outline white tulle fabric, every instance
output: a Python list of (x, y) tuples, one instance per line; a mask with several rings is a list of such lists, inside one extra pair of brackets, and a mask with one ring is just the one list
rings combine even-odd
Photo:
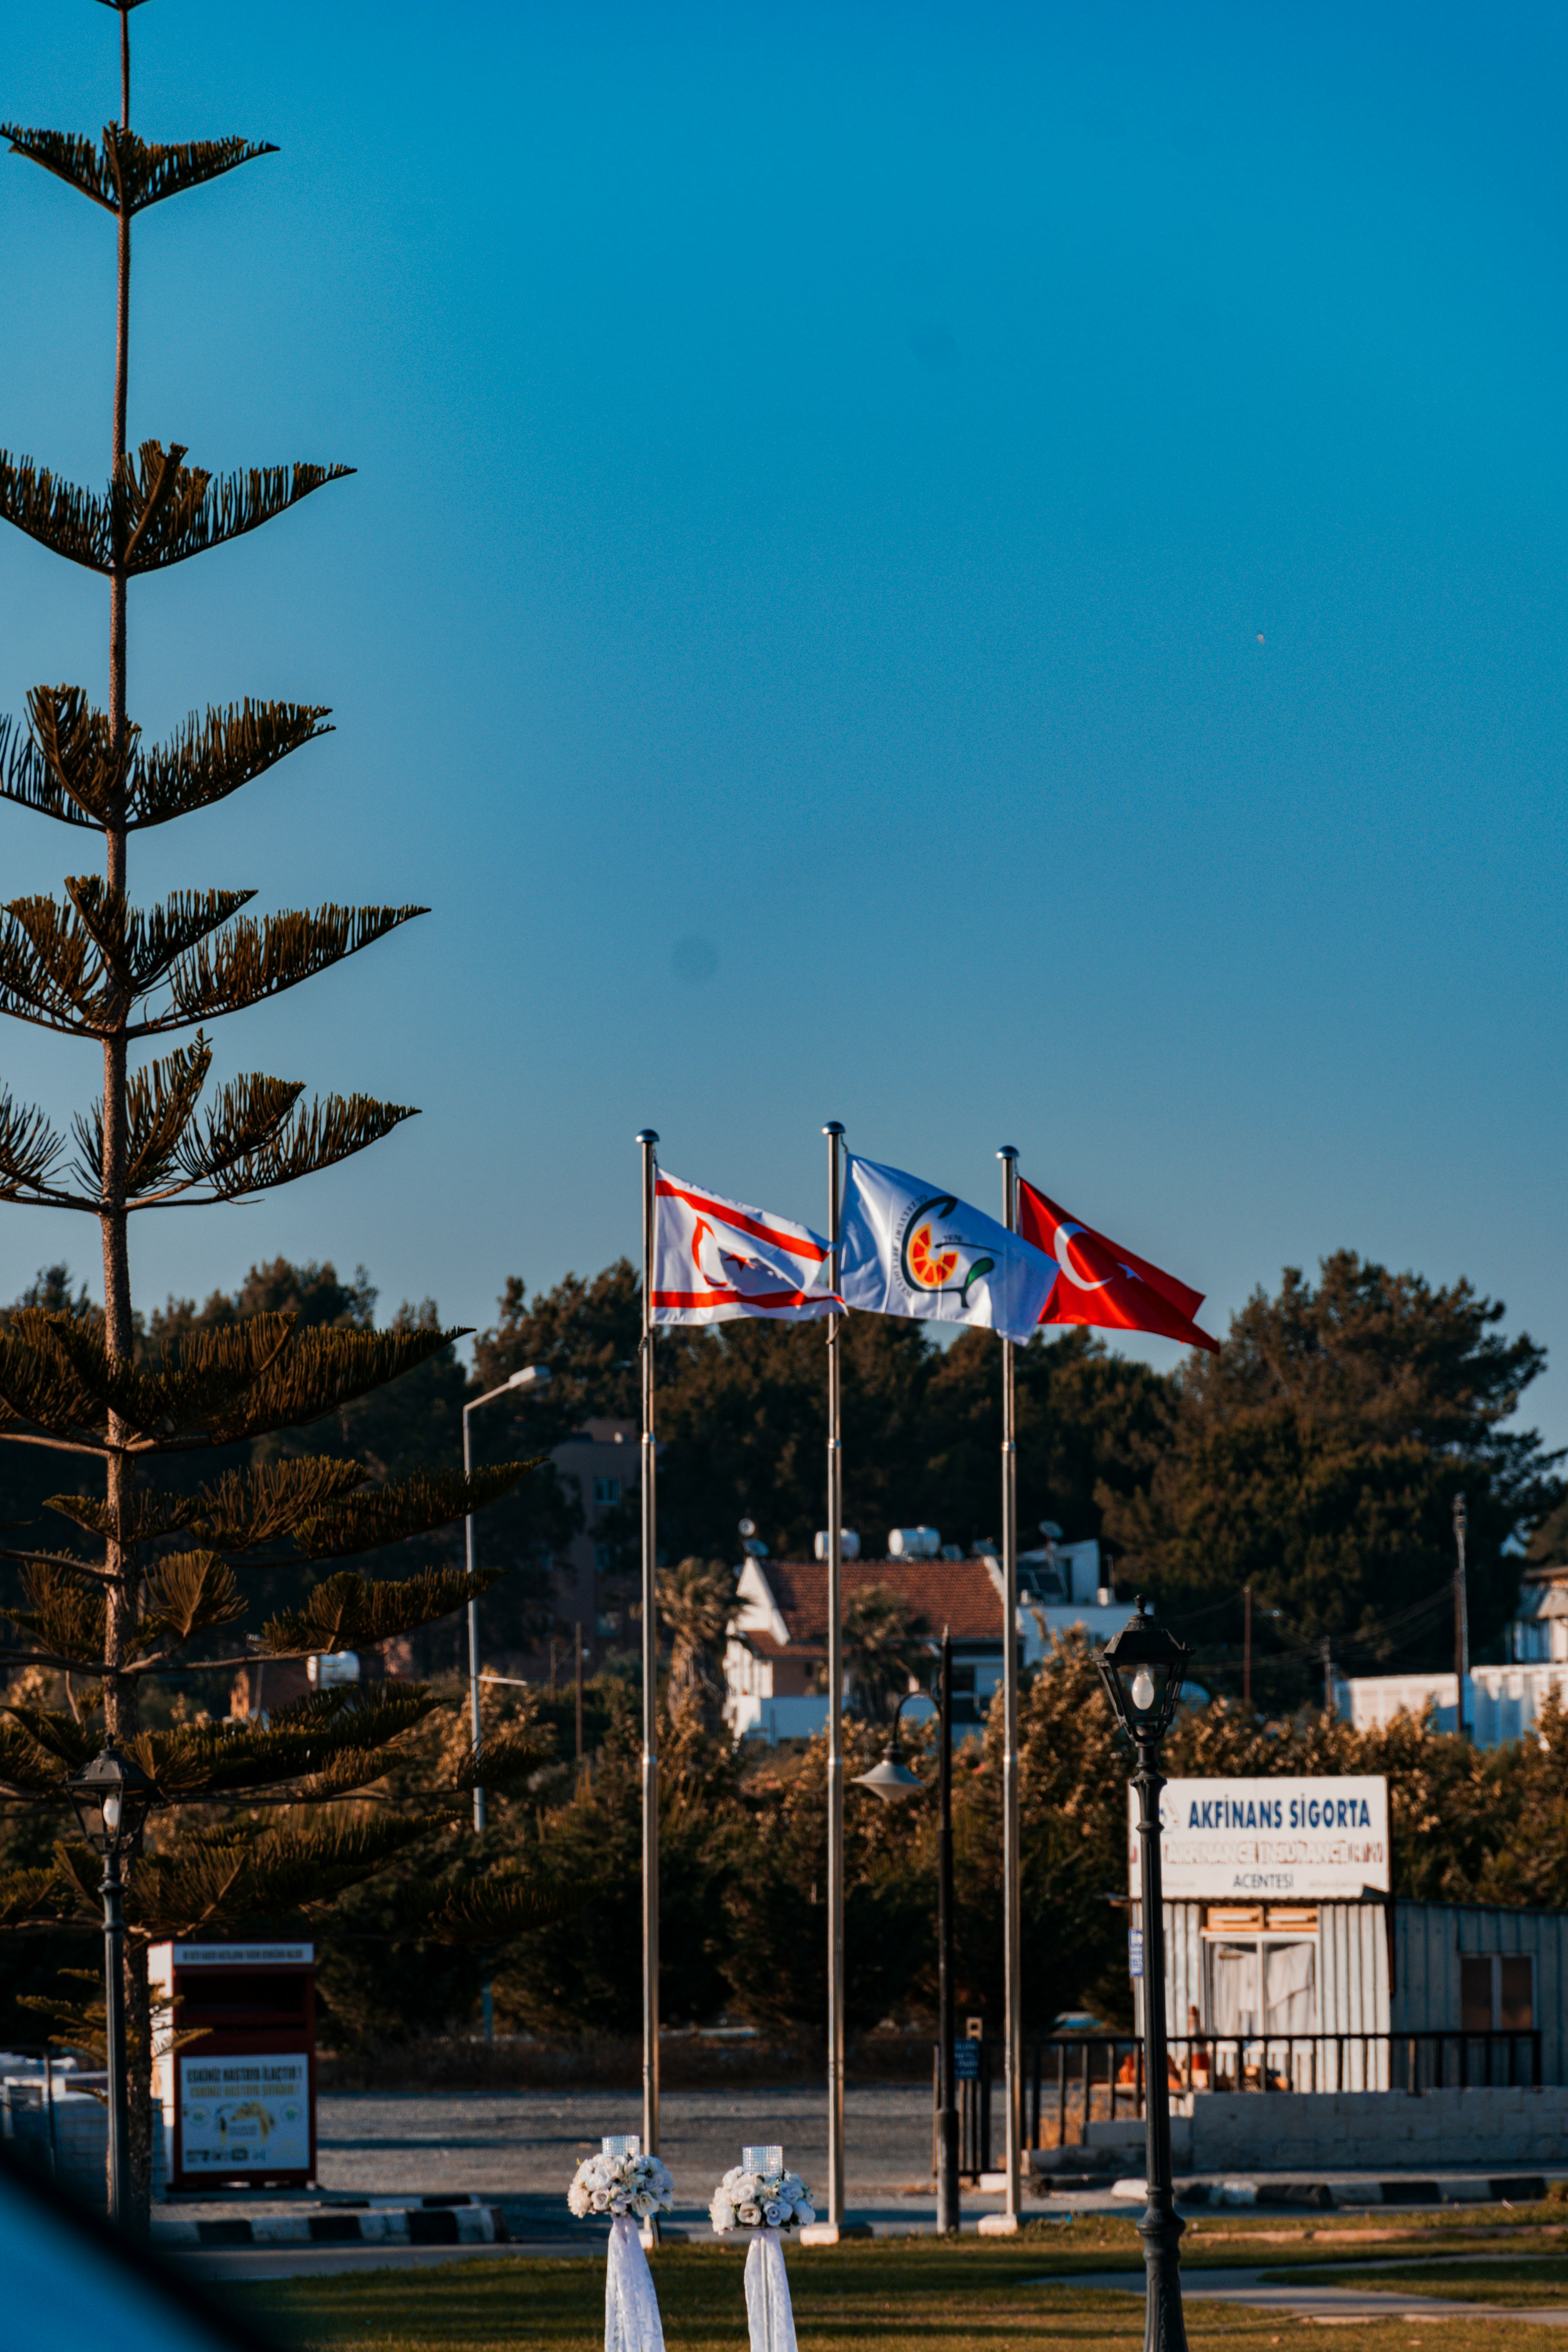
[(778, 2229), (766, 2226), (756, 2233), (749, 2249), (744, 2272), (744, 2281), (751, 2352), (798, 2352), (785, 2265)]
[(624, 2215), (612, 2221), (606, 2272), (605, 2352), (665, 2352), (665, 2342), (653, 2279), (636, 2221)]

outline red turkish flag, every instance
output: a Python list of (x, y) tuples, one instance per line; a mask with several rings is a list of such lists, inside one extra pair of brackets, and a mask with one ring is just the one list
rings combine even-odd
[(1085, 1324), (1105, 1328), (1148, 1331), (1217, 1353), (1219, 1344), (1192, 1321), (1205, 1296), (1084, 1225), (1020, 1178), (1019, 1182), (1019, 1229), (1023, 1236), (1056, 1262), (1060, 1270), (1039, 1317), (1041, 1324)]

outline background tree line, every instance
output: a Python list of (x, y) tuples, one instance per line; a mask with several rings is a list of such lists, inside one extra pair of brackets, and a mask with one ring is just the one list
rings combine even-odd
[[(1337, 1769), (1391, 1773), (1400, 1892), (1512, 1903), (1568, 1902), (1566, 1745), (1487, 1756), (1406, 1724), (1363, 1739), (1314, 1710), (1319, 1638), (1363, 1670), (1450, 1661), (1451, 1497), (1468, 1494), (1474, 1648), (1495, 1646), (1517, 1591), (1521, 1549), (1558, 1558), (1568, 1519), (1556, 1459), (1514, 1416), (1545, 1355), (1464, 1282), (1440, 1288), (1341, 1254), (1247, 1302), (1216, 1357), (1159, 1374), (1072, 1330), (1019, 1354), (1020, 1520), (1102, 1539), (1122, 1591), (1147, 1590), (1192, 1641), (1215, 1704), (1184, 1721), (1172, 1763), (1189, 1771)], [(665, 1783), (665, 2003), (673, 2021), (728, 2014), (807, 2038), (820, 2027), (822, 1938), (801, 1931), (821, 1900), (826, 1824), (820, 1744), (792, 1753), (734, 1753), (718, 1724), (724, 1563), (736, 1558), (736, 1520), (750, 1516), (776, 1556), (807, 1551), (821, 1512), (823, 1370), (820, 1332), (743, 1324), (660, 1338), (661, 1521), (670, 1745)], [(495, 1721), (555, 1731), (558, 1759), (493, 1809), (497, 1849), (544, 1873), (600, 1883), (591, 1907), (514, 1948), (496, 1983), (503, 2020), (543, 2033), (636, 2026), (637, 1793), (635, 1666), (624, 1659), (589, 1685), (587, 1779), (575, 1778), (570, 1698), (496, 1696)], [(462, 1402), (526, 1362), (549, 1364), (553, 1384), (523, 1412), (480, 1416), (485, 1449), (499, 1457), (544, 1452), (594, 1413), (636, 1418), (638, 1307), (635, 1270), (624, 1262), (533, 1296), (511, 1280), (468, 1374), (450, 1350), (332, 1420), (236, 1454), (353, 1451), (386, 1477), (459, 1459)], [(1125, 2014), (1121, 1830), (1125, 1770), (1085, 1652), (1068, 1643), (1025, 1695), (1026, 1932), (1031, 2028), (1084, 1999), (1109, 2018)], [(999, 1352), (990, 1334), (965, 1331), (942, 1349), (916, 1324), (858, 1316), (846, 1327), (847, 1516), (874, 1556), (891, 1525), (927, 1521), (966, 1548), (995, 1531)], [(851, 1804), (849, 1930), (856, 2030), (928, 2011), (933, 1991), (931, 1808), (885, 1809), (858, 1792)], [(399, 1947), (386, 1931), (398, 1894), (393, 1880), (343, 1897), (324, 1942), (322, 1990), (337, 2039), (371, 2042), (470, 2012), (484, 1957)], [(552, 1622), (549, 1556), (582, 1522), (582, 1497), (542, 1474), (483, 1514), (483, 1554), (511, 1571), (485, 1600), (486, 1637), (499, 1647), (534, 1643)], [(993, 1726), (957, 1774), (962, 2001), (993, 2012), (999, 1997), (998, 1769)], [(137, 1330), (138, 1353), (156, 1364), (173, 1335), (286, 1306), (307, 1324), (369, 1327), (376, 1297), (366, 1276), (276, 1260), (205, 1303), (172, 1301)], [(41, 1511), (47, 1466), (14, 1449), (0, 1513), (25, 1525)], [(1226, 1701), (1238, 1687), (1238, 1587), (1250, 1580), (1257, 1607), (1256, 1715)], [(148, 1692), (149, 1706), (171, 1717), (224, 1710), (227, 1693), (195, 1675)], [(40, 1276), (26, 1301), (90, 1317), (92, 1306), (60, 1267)], [(59, 1958), (38, 1946), (12, 1959), (11, 1990), (45, 1982)], [(7, 1823), (0, 1856), (18, 1863), (37, 1825)], [(281, 1604), (318, 1571), (279, 1569)], [(457, 1552), (451, 1534), (418, 1540), (420, 1559)], [(863, 1723), (850, 1739), (872, 1761), (878, 1736)], [(626, 1499), (626, 1565), (635, 1553), (635, 1496)], [(395, 1319), (435, 1323), (430, 1301)], [(412, 1748), (409, 1771), (440, 1762)]]
[[(821, 1738), (795, 1751), (741, 1751), (706, 1729), (672, 1679), (668, 1688), (661, 1807), (661, 1994), (667, 2023), (746, 2022), (803, 2053), (819, 2042), (826, 2007), (826, 1759)], [(1550, 1707), (1543, 1741), (1486, 1753), (1406, 1718), (1364, 1736), (1320, 1713), (1260, 1721), (1223, 1699), (1183, 1717), (1169, 1746), (1171, 1769), (1188, 1774), (1384, 1773), (1390, 1776), (1395, 1893), (1405, 1899), (1568, 1906), (1568, 1717)], [(574, 1778), (568, 1704), (533, 1696), (496, 1703), (495, 1723), (556, 1724), (562, 1761), (529, 1795), (500, 1799), (491, 1836), (506, 1857), (541, 1875), (598, 1884), (593, 1904), (512, 1945), (494, 1980), (499, 2022), (552, 2042), (640, 2030), (639, 1700), (630, 1683), (611, 1675), (594, 1686), (602, 1733), (590, 1774)], [(1021, 1712), (1025, 2027), (1032, 2035), (1080, 2004), (1119, 2026), (1131, 2025), (1125, 1929), (1126, 1820), (1127, 1760), (1084, 1641), (1059, 1643), (1025, 1690)], [(926, 1794), (892, 1807), (850, 1784), (847, 1811), (847, 1975), (849, 2030), (857, 2037), (888, 2022), (924, 2032), (935, 2018), (935, 1760), (931, 1732), (913, 1728), (905, 1748)], [(399, 1897), (394, 1877), (345, 1895), (320, 1934), (327, 2038), (340, 2048), (374, 2047), (470, 2021), (482, 1964), (476, 1955), (403, 1943), (385, 1933)], [(1001, 2016), (1000, 1709), (954, 1773), (959, 2013)], [(851, 1777), (877, 1760), (881, 1735), (859, 1721), (846, 1732)]]
[[(1568, 1493), (1539, 1433), (1515, 1419), (1546, 1352), (1526, 1335), (1503, 1335), (1504, 1308), (1462, 1280), (1443, 1287), (1343, 1252), (1324, 1260), (1316, 1282), (1287, 1268), (1276, 1294), (1254, 1293), (1215, 1356), (1194, 1356), (1163, 1374), (1074, 1328), (1018, 1353), (1019, 1523), (1026, 1545), (1047, 1518), (1070, 1541), (1099, 1537), (1121, 1591), (1145, 1591), (1196, 1649), (1207, 1687), (1239, 1690), (1242, 1587), (1253, 1588), (1256, 1688), (1271, 1705), (1296, 1705), (1321, 1689), (1321, 1642), (1351, 1672), (1451, 1664), (1452, 1498), (1467, 1495), (1472, 1654), (1494, 1656), (1519, 1586), (1520, 1553), (1552, 1559), (1568, 1549)], [(818, 1328), (742, 1323), (659, 1335), (660, 1536), (665, 1556), (739, 1559), (738, 1520), (750, 1517), (774, 1557), (808, 1556), (823, 1513), (824, 1348)], [(480, 1460), (545, 1454), (592, 1414), (637, 1419), (639, 1308), (637, 1272), (626, 1260), (532, 1296), (512, 1276), (468, 1373), (449, 1349), (397, 1383), (310, 1427), (233, 1450), (236, 1466), (297, 1453), (354, 1452), (384, 1478), (460, 1460), (462, 1403), (528, 1362), (549, 1365), (552, 1384), (513, 1412), (498, 1404), (474, 1423)], [(963, 1329), (945, 1347), (912, 1320), (855, 1315), (844, 1329), (845, 1506), (868, 1558), (881, 1555), (891, 1526), (928, 1523), (967, 1550), (998, 1532), (999, 1349), (991, 1333)], [(486, 1603), (487, 1637), (499, 1648), (532, 1649), (554, 1626), (550, 1557), (583, 1524), (583, 1497), (550, 1471), (490, 1507), (480, 1524), (485, 1557), (510, 1572)], [(138, 1326), (137, 1353), (155, 1366), (178, 1337), (285, 1307), (311, 1327), (370, 1328), (377, 1296), (365, 1272), (276, 1259), (201, 1305), (174, 1299)], [(25, 1524), (41, 1516), (48, 1465), (17, 1448), (5, 1465), (5, 1517)], [(59, 1266), (44, 1272), (18, 1302), (94, 1313)], [(624, 1571), (635, 1566), (637, 1503), (630, 1490), (607, 1532)], [(394, 1322), (437, 1325), (435, 1301), (402, 1306)], [(456, 1559), (460, 1530), (419, 1544)], [(433, 1647), (422, 1669), (456, 1663)]]

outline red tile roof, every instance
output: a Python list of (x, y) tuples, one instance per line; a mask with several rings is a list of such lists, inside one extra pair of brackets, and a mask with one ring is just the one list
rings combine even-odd
[[(975, 1559), (958, 1561), (895, 1559), (844, 1561), (841, 1580), (846, 1600), (860, 1588), (878, 1584), (897, 1593), (936, 1637), (946, 1626), (956, 1642), (989, 1641), (1002, 1645), (1004, 1608), (985, 1560)], [(791, 1646), (826, 1642), (827, 1562), (769, 1560), (756, 1563), (789, 1630)]]

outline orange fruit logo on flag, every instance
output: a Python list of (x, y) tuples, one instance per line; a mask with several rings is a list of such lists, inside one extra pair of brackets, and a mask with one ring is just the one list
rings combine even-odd
[(936, 1238), (936, 1223), (953, 1215), (959, 1205), (954, 1195), (933, 1195), (917, 1203), (910, 1213), (900, 1252), (900, 1270), (908, 1288), (929, 1295), (957, 1292), (963, 1311), (967, 1312), (970, 1293), (974, 1285), (994, 1270), (995, 1259), (984, 1254), (973, 1256), (960, 1280), (953, 1279), (973, 1246), (957, 1234)]
[(928, 1220), (910, 1235), (908, 1244), (908, 1265), (914, 1284), (928, 1289), (941, 1289), (952, 1276), (958, 1264), (957, 1249), (932, 1249), (932, 1225)]

